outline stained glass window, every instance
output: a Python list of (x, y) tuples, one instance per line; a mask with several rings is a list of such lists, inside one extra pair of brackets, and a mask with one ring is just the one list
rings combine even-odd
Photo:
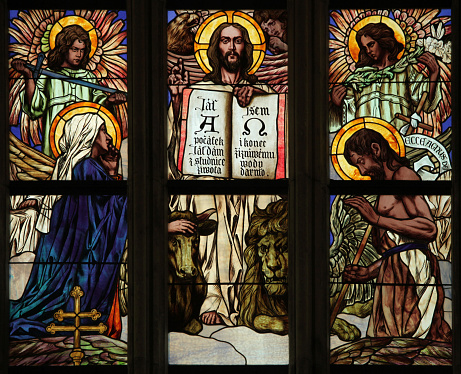
[(126, 181), (128, 174), (127, 151), (128, 134), (127, 111), (127, 45), (126, 12), (117, 10), (11, 10), (9, 28), (10, 177), (12, 194), (10, 198), (10, 269), (9, 288), (10, 310), (10, 366), (92, 365), (127, 365), (127, 358), (127, 208)]
[(331, 363), (337, 365), (452, 365), (452, 326), (451, 205), (450, 184), (452, 172), (451, 137), (451, 11), (447, 9), (381, 9), (367, 10), (344, 9), (330, 11), (330, 96), (329, 119), (332, 192), (330, 212), (330, 293)]
[[(451, 169), (451, 10), (444, 9), (375, 10), (371, 12), (349, 9), (330, 12), (330, 117), (329, 128), (332, 139), (331, 146), (331, 179), (348, 180), (370, 179), (373, 175), (361, 174), (344, 156), (345, 141), (358, 130), (364, 128), (380, 133), (398, 156), (407, 158), (414, 171), (419, 174), (421, 180), (435, 180)], [(377, 43), (371, 35), (380, 35)], [(400, 179), (412, 179), (408, 176)]]
[(279, 196), (269, 195), (181, 195), (170, 197), (175, 207), (170, 213), (168, 226), (169, 238), (168, 260), (169, 264), (169, 289), (168, 293), (169, 313), (169, 363), (175, 365), (288, 365), (288, 201)]
[[(168, 58), (168, 159), (170, 184), (178, 193), (170, 193), (168, 301), (169, 365), (288, 365), (288, 212), (287, 189), (283, 186), (270, 195), (266, 192), (274, 183), (288, 179), (288, 126), (287, 117), (288, 67), (287, 10), (271, 10), (246, 11), (185, 10), (168, 12), (167, 42)], [(247, 181), (257, 179), (260, 187), (249, 194)], [(218, 181), (224, 183), (218, 195), (215, 188)]]
[(169, 22), (167, 30), (168, 44), (168, 77), (170, 104), (168, 116), (168, 155), (170, 179), (184, 179), (200, 177), (247, 179), (287, 179), (287, 87), (287, 13), (282, 10), (263, 10), (254, 12), (232, 11), (193, 11), (169, 12)]

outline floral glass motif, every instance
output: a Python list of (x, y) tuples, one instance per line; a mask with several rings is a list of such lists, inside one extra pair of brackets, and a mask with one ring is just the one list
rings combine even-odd
[(170, 210), (168, 228), (169, 246), (168, 250), (169, 272), (168, 298), (169, 308), (169, 364), (177, 365), (288, 365), (288, 200), (276, 195), (171, 195), (170, 200)]
[(344, 10), (330, 11), (330, 71), (329, 75), (330, 93), (330, 119), (329, 123), (331, 155), (330, 178), (340, 180), (350, 180), (377, 179), (365, 170), (363, 175), (346, 159), (344, 145), (354, 133), (363, 128), (380, 133), (397, 155), (406, 158), (421, 180), (433, 181), (446, 178), (442, 176), (451, 169), (451, 10), (445, 9)]
[(283, 10), (231, 11), (210, 11), (206, 10), (188, 11), (168, 11), (169, 22), (167, 29), (169, 111), (168, 116), (168, 158), (170, 179), (214, 178), (237, 179), (265, 179), (270, 180), (287, 178), (287, 81), (288, 77), (287, 12)]
[[(127, 179), (127, 73), (126, 12), (111, 10), (22, 10), (10, 11), (9, 44), (10, 106), (10, 179), (24, 187), (25, 195), (10, 195), (10, 276), (9, 287), (10, 309), (10, 366), (127, 365), (127, 286), (128, 278), (127, 255), (127, 196), (122, 194), (83, 195), (80, 187), (89, 181), (120, 187), (114, 180)], [(36, 181), (46, 181), (56, 188), (61, 188), (53, 181), (72, 181), (59, 195), (36, 195)]]

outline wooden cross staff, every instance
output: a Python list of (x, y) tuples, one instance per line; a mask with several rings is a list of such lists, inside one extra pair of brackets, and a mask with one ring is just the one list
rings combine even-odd
[[(343, 285), (340, 294), (331, 313), (330, 322), (330, 328), (332, 328), (335, 320), (339, 312), (340, 307), (343, 300), (349, 287), (349, 282)], [(370, 224), (368, 225), (353, 261), (352, 261), (351, 265), (357, 265), (360, 259), (367, 242), (373, 226)], [(422, 109), (429, 93), (425, 92), (422, 95), (417, 107), (415, 113), (419, 113)], [(418, 127), (429, 131), (433, 131), (433, 126), (419, 122)], [(397, 113), (395, 117), (405, 121), (411, 123), (411, 119), (399, 113)], [(410, 134), (413, 128), (412, 128), (411, 124), (409, 125), (406, 135)], [(379, 197), (376, 197), (375, 208), (376, 209), (378, 203)]]
[[(330, 329), (332, 328), (335, 320), (339, 312), (340, 307), (343, 300), (349, 287), (349, 283), (344, 283), (339, 296), (336, 302), (333, 310), (330, 317)], [(360, 259), (372, 230), (373, 226), (369, 223), (368, 225), (361, 242), (358, 250), (351, 264), (352, 265), (357, 265)], [(378, 207), (379, 196), (377, 196), (375, 202), (374, 210)]]
[(91, 318), (95, 321), (102, 316), (95, 308), (90, 312), (80, 312), (80, 299), (84, 294), (80, 286), (75, 286), (69, 295), (74, 298), (74, 312), (65, 312), (61, 309), (54, 314), (54, 318), (61, 322), (66, 318), (75, 318), (74, 326), (57, 326), (53, 323), (46, 327), (46, 331), (52, 334), (58, 331), (74, 331), (74, 346), (70, 356), (73, 360), (75, 366), (80, 365), (84, 354), (80, 347), (80, 340), (81, 336), (80, 331), (96, 331), (101, 334), (107, 330), (107, 326), (101, 322), (98, 326), (83, 326), (79, 323), (81, 318)]
[[(335, 320), (339, 312), (340, 307), (343, 300), (349, 287), (349, 283), (345, 283), (342, 288), (333, 310), (331, 313), (330, 322), (330, 328), (332, 328)], [(364, 249), (367, 242), (373, 226), (369, 224), (366, 230), (361, 242), (358, 250), (351, 265), (356, 265), (359, 261)]]

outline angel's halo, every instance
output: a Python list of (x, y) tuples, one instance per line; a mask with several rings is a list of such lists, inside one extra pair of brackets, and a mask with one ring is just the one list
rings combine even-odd
[(402, 51), (398, 54), (397, 59), (399, 59), (403, 56), (405, 49), (406, 42), (405, 39), (405, 35), (403, 31), (396, 21), (386, 16), (382, 15), (373, 15), (364, 18), (357, 23), (351, 30), (349, 34), (348, 48), (350, 55), (355, 62), (357, 62), (359, 56), (360, 48), (356, 40), (356, 33), (366, 25), (370, 23), (383, 23), (390, 27), (394, 31), (394, 35), (397, 41), (403, 44), (404, 47)]
[(60, 19), (54, 24), (50, 32), (49, 38), (49, 42), (51, 50), (55, 49), (56, 43), (56, 38), (60, 31), (65, 27), (73, 25), (77, 25), (81, 27), (88, 32), (91, 44), (91, 50), (89, 54), (90, 59), (96, 51), (98, 42), (97, 35), (96, 31), (94, 27), (89, 21), (82, 17), (78, 16), (68, 16)]

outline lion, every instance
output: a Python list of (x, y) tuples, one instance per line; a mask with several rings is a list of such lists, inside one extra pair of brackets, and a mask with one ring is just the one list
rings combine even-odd
[(288, 334), (288, 285), (287, 281), (288, 271), (288, 214), (287, 209), (288, 201), (280, 200), (269, 204), (264, 210), (256, 208), (251, 217), (250, 225), (245, 237), (246, 248), (244, 252), (244, 256), (248, 269), (245, 276), (244, 284), (241, 289), (239, 295), (240, 310), (238, 324), (249, 327), (259, 332), (270, 332), (282, 335)]

